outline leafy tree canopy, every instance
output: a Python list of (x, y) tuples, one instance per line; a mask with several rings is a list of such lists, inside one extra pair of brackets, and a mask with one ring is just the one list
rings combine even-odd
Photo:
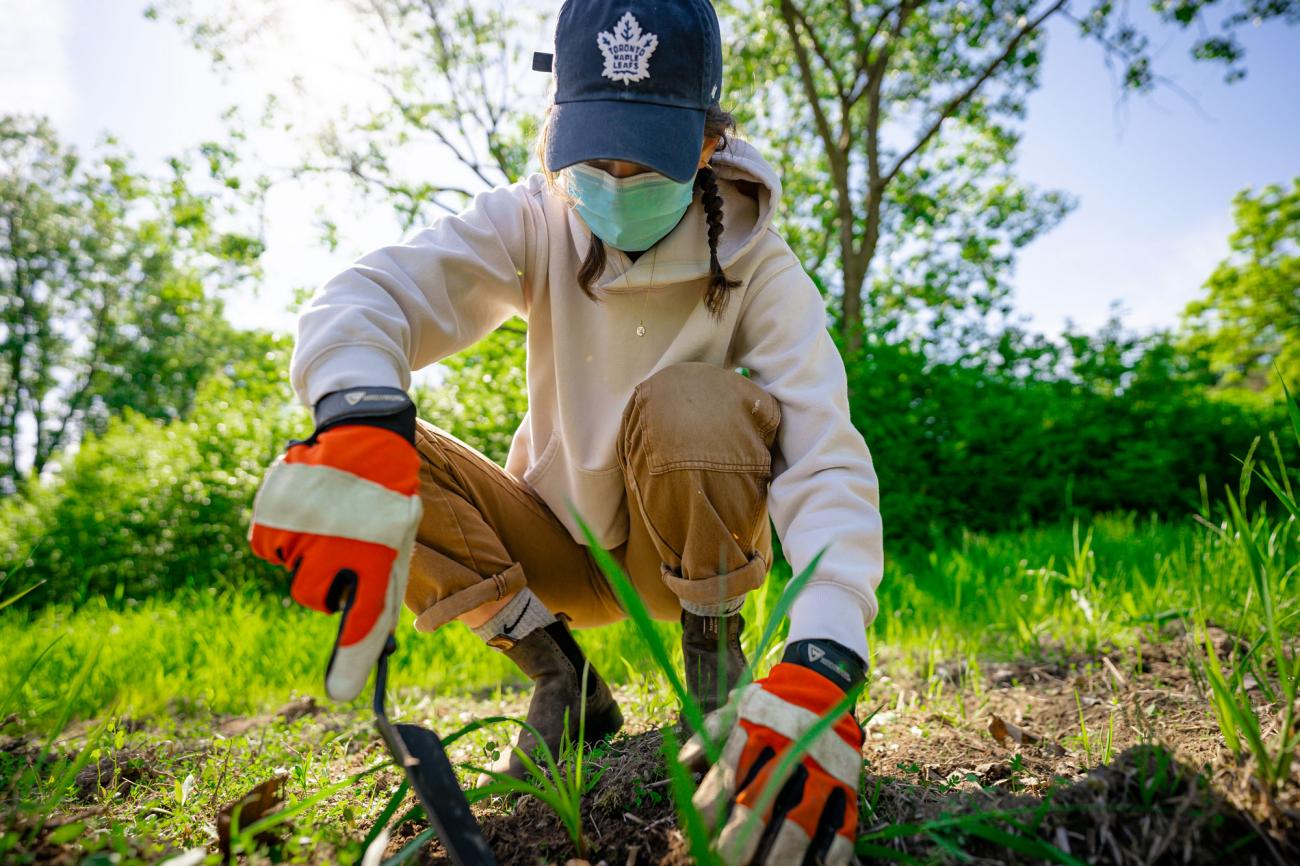
[(0, 495), (11, 493), (27, 478), (39, 474), (55, 452), (74, 444), (85, 430), (102, 430), (109, 417), (128, 407), (146, 417), (168, 419), (182, 417), (193, 404), (196, 385), (206, 373), (240, 350), (241, 339), (224, 320), (216, 293), (256, 274), (262, 244), (254, 237), (219, 229), (216, 200), (193, 191), (185, 180), (190, 168), (178, 158), (169, 162), (167, 176), (155, 180), (133, 169), (128, 156), (111, 140), (89, 160), (61, 142), (44, 118), (0, 115)]
[(1271, 20), (1300, 21), (1300, 4), (1282, 0), (1155, 2), (1155, 16), (1145, 30), (1133, 23), (1125, 6), (1105, 0), (905, 0), (863, 3), (840, 0), (727, 0), (718, 5), (731, 27), (729, 86), (749, 132), (775, 146), (791, 207), (788, 231), (839, 305), (839, 331), (851, 349), (866, 331), (904, 330), (934, 340), (975, 338), (989, 313), (1005, 313), (1014, 251), (1057, 223), (1072, 205), (1066, 193), (1038, 190), (1016, 177), (1014, 162), (1028, 95), (1037, 87), (1046, 45), (1044, 28), (1053, 18), (1074, 22), (1081, 37), (1096, 41), (1122, 69), (1125, 89), (1147, 91), (1162, 82), (1152, 60), (1151, 37), (1159, 28), (1196, 28), (1202, 35), (1193, 48), (1195, 58), (1225, 63), (1229, 81), (1242, 77), (1244, 52), (1235, 35), (1240, 26)]
[(1206, 295), (1190, 304), (1183, 315), (1190, 328), (1189, 347), (1206, 352), (1222, 386), (1242, 387), (1280, 397), (1282, 379), (1293, 385), (1300, 381), (1300, 177), (1289, 185), (1271, 184), (1256, 192), (1248, 189), (1234, 197), (1235, 230), (1230, 238), (1231, 252), (1206, 281)]

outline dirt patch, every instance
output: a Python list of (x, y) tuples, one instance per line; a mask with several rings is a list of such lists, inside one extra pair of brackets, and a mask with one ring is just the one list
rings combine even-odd
[[(961, 663), (936, 667), (930, 677), (877, 675), (869, 699), (859, 707), (859, 719), (868, 717), (860, 833), (865, 839), (863, 862), (1041, 863), (1063, 854), (1089, 864), (1220, 864), (1286, 864), (1300, 862), (1300, 772), (1273, 799), (1262, 794), (1249, 769), (1227, 753), (1202, 691), (1185, 660), (1187, 646), (1175, 636), (1165, 644), (1124, 650), (1108, 647), (1094, 654), (1067, 654), (973, 671)], [(595, 756), (604, 773), (586, 800), (583, 823), (590, 863), (676, 865), (690, 862), (667, 791), (659, 732), (642, 728), (616, 738)], [(560, 823), (544, 804), (528, 799), (474, 807), (501, 866), (561, 864), (579, 855)], [(422, 863), (448, 863), (435, 842), (424, 851)], [(422, 828), (408, 826), (390, 846), (393, 854)], [(512, 701), (513, 712), (523, 712), (524, 695)], [(1006, 726), (1019, 730), (1021, 737), (1007, 736)], [(989, 733), (995, 718), (1006, 727)]]
[(144, 751), (123, 749), (109, 752), (86, 766), (76, 776), (73, 784), (75, 796), (81, 800), (88, 800), (101, 794), (114, 795), (124, 792), (132, 786), (149, 777), (151, 756)]
[(235, 716), (227, 717), (217, 723), (216, 730), (223, 736), (235, 736), (243, 734), (277, 720), (288, 722), (292, 722), (305, 717), (313, 717), (325, 712), (314, 696), (296, 696), (272, 713), (256, 716)]
[[(585, 799), (582, 814), (586, 852), (593, 864), (603, 859), (612, 864), (665, 862), (661, 853), (681, 848), (675, 813), (668, 793), (662, 752), (662, 734), (658, 730), (621, 735), (592, 751), (591, 770), (601, 775)], [(483, 832), (499, 863), (563, 863), (579, 854), (553, 810), (532, 796), (511, 799), (499, 798), (492, 803), (475, 807)], [(390, 854), (402, 849), (423, 827), (403, 827), (389, 845)], [(450, 863), (437, 843), (425, 850), (423, 863)]]

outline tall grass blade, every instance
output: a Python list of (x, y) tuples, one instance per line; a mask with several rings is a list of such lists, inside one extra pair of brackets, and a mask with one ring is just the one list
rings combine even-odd
[[(894, 850), (876, 843), (917, 836), (940, 836), (954, 830), (968, 831), (968, 825), (975, 822), (1004, 821), (1015, 825), (1017, 817), (1035, 817), (1046, 804), (1029, 807), (986, 811), (978, 814), (962, 813), (949, 815), (919, 823), (897, 823), (860, 835), (855, 844), (855, 851), (860, 854), (872, 854), (873, 849)], [(1051, 811), (1056, 815), (1086, 812), (1093, 807), (1089, 804), (1065, 804), (1051, 803)]]
[(1237, 716), (1232, 707), (1234, 697), (1225, 677), (1217, 655), (1202, 621), (1200, 628), (1202, 632), (1205, 649), (1204, 664), (1205, 675), (1211, 687), (1212, 707), (1229, 750), (1237, 757), (1241, 754), (1242, 748), (1237, 721)]
[(105, 717), (91, 729), (74, 759), (70, 761), (62, 760), (57, 763), (58, 771), (52, 784), (43, 796), (40, 806), (40, 819), (35, 827), (37, 831), (43, 828), (47, 820), (60, 805), (82, 770), (88, 765), (98, 748), (98, 744), (112, 719)]
[(819, 551), (802, 571), (788, 582), (777, 602), (770, 613), (750, 663), (742, 673), (733, 691), (742, 689), (753, 681), (755, 675), (754, 662), (764, 657), (781, 623), (786, 617), (794, 602), (812, 577), (825, 552), (826, 547)]
[(919, 866), (923, 861), (911, 855), (893, 848), (869, 842), (859, 840), (855, 845), (855, 853), (860, 856), (869, 857), (875, 860), (881, 860), (904, 863), (910, 866)]
[(58, 717), (43, 748), (38, 765), (44, 761), (45, 755), (49, 752), (58, 736), (64, 731), (72, 716), (78, 699), (97, 664), (99, 656), (102, 651), (102, 644), (84, 665), (74, 681), (64, 701)]
[(1298, 443), (1300, 443), (1300, 409), (1284, 378), (1279, 371), (1278, 374), (1283, 390), (1287, 409), (1293, 432)]
[(705, 731), (704, 714), (699, 703), (686, 689), (673, 664), (670, 656), (653, 625), (653, 620), (640, 596), (623, 570), (608, 552), (599, 544), (587, 523), (576, 510), (571, 508), (571, 513), (580, 526), (592, 555), (610, 583), (621, 604), (645, 643), (656, 665), (664, 676), (682, 706), (683, 713), (694, 731), (701, 732), (709, 760), (716, 760), (720, 748)]
[(17, 678), (0, 705), (0, 718), (9, 717), (11, 706), (16, 696), (20, 694), (23, 686), (29, 681), (34, 671), (43, 659), (58, 642), (62, 639), (63, 635), (58, 635), (41, 650), (27, 667), (23, 674)]
[(1088, 866), (1084, 862), (1042, 839), (1015, 834), (1003, 830), (989, 823), (977, 819), (962, 827), (966, 832), (1015, 852), (1068, 866)]
[(1291, 483), (1290, 478), (1286, 470), (1286, 460), (1282, 450), (1281, 443), (1276, 433), (1270, 433), (1269, 437), (1273, 450), (1275, 460), (1280, 472), (1285, 492), (1285, 496), (1279, 496), (1279, 498), (1294, 500), (1295, 496)]
[(409, 781), (403, 779), (376, 820), (371, 829), (363, 841), (361, 846), (363, 851), (367, 851), (375, 840), (384, 830), (409, 790)]
[(523, 723), (519, 718), (507, 716), (489, 716), (473, 720), (445, 737), (440, 738), (444, 747), (448, 747), (458, 740), (481, 729), (505, 722)]
[[(1280, 483), (1267, 466), (1262, 466), (1257, 472), (1261, 480), (1296, 520), (1300, 520), (1300, 505), (1287, 489)], [(1284, 471), (1280, 475), (1289, 487), (1289, 480)]]
[(671, 730), (665, 727), (663, 743), (664, 756), (670, 783), (670, 792), (676, 808), (680, 825), (684, 828), (690, 851), (696, 866), (718, 866), (719, 860), (712, 846), (712, 838), (693, 802), (695, 787), (692, 776), (677, 758), (679, 745)]
[[(518, 779), (501, 772), (467, 763), (461, 766), (492, 779), (492, 784), (475, 789), (473, 802), (493, 796), (508, 794), (531, 795), (549, 807), (561, 822), (580, 854), (584, 852), (585, 845), (581, 831), (582, 763), (581, 754), (585, 746), (580, 734), (579, 741), (560, 747), (573, 759), (568, 763), (576, 769), (570, 774), (563, 773), (555, 757), (537, 729), (524, 720), (508, 717), (493, 717), (476, 726), (503, 721), (512, 722), (531, 732), (537, 743), (536, 752), (540, 754), (546, 767), (545, 772), (528, 753), (516, 746), (512, 747), (531, 779)], [(580, 716), (580, 729), (584, 726)]]
[(13, 604), (25, 596), (29, 594), (44, 584), (46, 580), (42, 579), (15, 594), (3, 600), (0, 600), (0, 611)]

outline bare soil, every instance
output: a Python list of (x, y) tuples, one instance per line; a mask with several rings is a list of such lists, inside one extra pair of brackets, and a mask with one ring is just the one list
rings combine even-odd
[[(998, 834), (1044, 840), (1061, 852), (1089, 864), (1300, 864), (1300, 772), (1296, 771), (1277, 797), (1269, 797), (1256, 782), (1248, 762), (1238, 762), (1227, 751), (1208, 704), (1185, 659), (1186, 643), (1176, 634), (1156, 645), (988, 666), (977, 674), (960, 665), (939, 666), (926, 677), (877, 675), (869, 700), (858, 708), (867, 732), (860, 832), (867, 835), (900, 825), (914, 825), (915, 831), (875, 843), (892, 850), (862, 862), (1013, 864), (1047, 862), (1040, 851), (1010, 849)], [(691, 862), (667, 794), (661, 734), (641, 721), (619, 735), (593, 760), (605, 770), (588, 798), (584, 818), (588, 863), (676, 865)], [(484, 831), (502, 866), (566, 863), (578, 853), (550, 809), (530, 798), (475, 807)], [(393, 840), (389, 851), (399, 850), (421, 828), (409, 826)], [(423, 863), (447, 863), (434, 843), (425, 851)], [(1260, 707), (1267, 724), (1277, 725), (1276, 708)], [(523, 712), (522, 694), (507, 709)]]

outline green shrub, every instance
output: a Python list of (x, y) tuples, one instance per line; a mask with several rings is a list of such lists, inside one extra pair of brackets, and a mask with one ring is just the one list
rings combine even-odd
[(74, 454), (65, 454), (55, 475), (0, 504), (0, 575), (12, 575), (8, 586), (14, 590), (43, 579), (46, 583), (26, 600), (38, 604), (54, 601), (79, 601), (98, 594), (110, 598), (140, 597), (161, 590), (283, 582), (283, 574), (252, 557), (245, 540), (252, 499), (266, 466), (295, 434), (302, 435), (307, 417), (291, 405), (282, 370), (284, 358), (276, 352), (255, 368), (210, 376), (198, 389), (195, 411), (187, 418), (163, 424), (128, 409), (110, 422), (102, 435), (88, 437)]
[(877, 342), (847, 361), (853, 418), (871, 449), (881, 485), (882, 511), (889, 540), (925, 540), (960, 529), (999, 530), (1116, 509), (1180, 517), (1201, 510), (1201, 477), (1212, 494), (1237, 477), (1241, 469), (1234, 459), (1245, 455), (1255, 437), (1285, 428), (1283, 407), (1208, 395), (1203, 388), (1158, 369), (1128, 368), (1122, 390), (1062, 378), (1016, 377), (956, 363), (935, 363), (906, 346)]
[(436, 387), (416, 389), (415, 397), (420, 417), (460, 438), (500, 464), (504, 464), (514, 433), (527, 409), (525, 338), (519, 323), (513, 321), (498, 329), (471, 348), (442, 362), (442, 378)]
[[(888, 547), (896, 557), (914, 544), (924, 551), (943, 539), (957, 540), (963, 529), (994, 532), (1115, 510), (1180, 518), (1201, 510), (1201, 477), (1212, 498), (1241, 471), (1232, 458), (1245, 455), (1254, 437), (1286, 425), (1281, 406), (1210, 396), (1202, 384), (1180, 372), (1159, 344), (1129, 358), (1107, 343), (1081, 360), (1076, 350), (1071, 374), (1014, 375), (958, 362), (933, 364), (922, 352), (876, 340), (847, 360), (853, 416), (871, 449), (880, 479)], [(205, 380), (189, 417), (164, 424), (127, 411), (62, 461), (57, 473), (0, 502), (0, 579), (11, 574), (10, 593), (43, 579), (48, 582), (20, 603), (28, 605), (100, 595), (117, 600), (177, 589), (257, 585), (283, 592), (285, 574), (253, 558), (245, 543), (251, 502), (265, 468), (293, 437), (311, 429), (307, 414), (294, 404), (286, 382), (287, 340), (242, 364)], [(516, 331), (504, 329), (450, 362), (439, 386), (416, 393), (421, 415), (502, 462), (526, 403), (522, 341)]]

